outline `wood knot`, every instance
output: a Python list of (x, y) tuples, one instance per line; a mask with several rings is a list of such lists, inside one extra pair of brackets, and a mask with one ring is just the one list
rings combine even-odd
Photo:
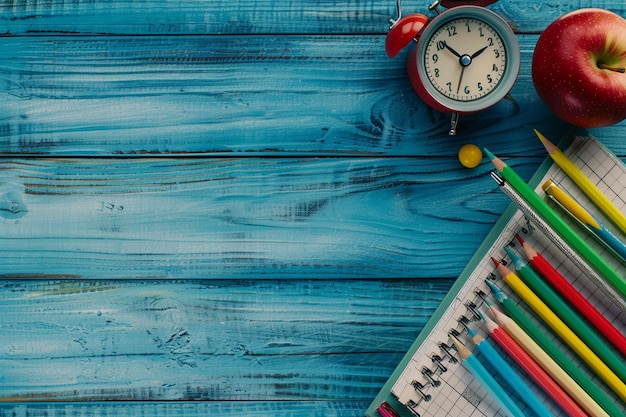
[(12, 219), (19, 218), (25, 215), (28, 211), (28, 210), (19, 192), (13, 191), (8, 191), (4, 192), (4, 193), (0, 191), (0, 216), (6, 218)]

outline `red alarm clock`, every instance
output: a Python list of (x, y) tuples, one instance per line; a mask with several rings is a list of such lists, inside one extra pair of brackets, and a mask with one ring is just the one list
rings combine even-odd
[[(428, 10), (435, 10), (438, 14), (431, 20), (425, 15), (418, 13), (402, 17), (400, 1), (398, 1), (398, 19), (393, 21), (384, 46), (389, 57), (394, 57), (414, 40), (418, 43), (408, 55), (407, 65), (409, 78), (414, 90), (424, 102), (435, 110), (452, 115), (450, 135), (455, 135), (460, 115), (472, 114), (489, 108), (507, 96), (516, 81), (520, 66), (520, 51), (516, 36), (510, 26), (499, 15), (484, 7), (498, 0), (466, 1), (440, 0), (431, 5)], [(440, 5), (448, 9), (440, 13), (437, 9)]]

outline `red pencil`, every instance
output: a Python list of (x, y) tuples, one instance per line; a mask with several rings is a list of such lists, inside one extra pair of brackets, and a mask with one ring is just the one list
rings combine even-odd
[(515, 235), (521, 246), (523, 251), (530, 265), (540, 274), (575, 308), (599, 331), (622, 355), (626, 356), (626, 337), (618, 330), (581, 294), (539, 253), (529, 244), (522, 239), (519, 235)]
[(514, 339), (493, 321), (488, 318), (483, 316), (488, 331), (490, 335), (498, 344), (537, 384), (546, 394), (550, 397), (571, 417), (587, 417), (587, 414), (579, 406), (544, 370)]

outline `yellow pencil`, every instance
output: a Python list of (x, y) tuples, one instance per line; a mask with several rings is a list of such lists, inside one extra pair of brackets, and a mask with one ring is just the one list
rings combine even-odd
[(626, 403), (626, 384), (593, 352), (561, 319), (522, 281), (518, 276), (497, 260), (493, 259), (498, 271), (507, 285), (513, 289), (526, 304), (542, 319), (545, 324), (551, 328), (553, 332), (577, 354), (594, 372), (600, 378)]
[[(598, 417), (609, 417), (609, 414), (566, 372), (527, 334), (509, 317), (491, 305), (491, 309), (499, 326), (503, 328), (524, 350), (531, 357), (558, 383), (561, 388), (571, 396), (574, 401), (590, 415)], [(487, 325), (490, 325), (487, 320)]]
[(593, 183), (562, 151), (538, 131), (534, 130), (553, 160), (601, 211), (626, 235), (626, 217)]

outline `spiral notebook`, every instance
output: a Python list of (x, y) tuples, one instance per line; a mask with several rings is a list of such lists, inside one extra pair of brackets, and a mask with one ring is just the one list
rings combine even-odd
[[(617, 329), (626, 335), (626, 312), (623, 304), (612, 302), (616, 294), (607, 287), (587, 278), (584, 271), (566, 255), (532, 222), (512, 203), (501, 217), (478, 250), (367, 411), (365, 416), (372, 417), (381, 416), (377, 409), (385, 401), (401, 417), (421, 416), (480, 417), (506, 416), (487, 392), (460, 363), (449, 334), (453, 329), (459, 332), (465, 345), (471, 348), (480, 360), (480, 355), (468, 339), (467, 331), (459, 321), (462, 317), (476, 323), (478, 331), (484, 333), (475, 314), (476, 309), (487, 312), (483, 297), (497, 305), (485, 280), (490, 279), (506, 293), (547, 335), (551, 332), (514, 293), (506, 287), (497, 273), (491, 258), (506, 260), (507, 255), (503, 248), (507, 245), (514, 250), (519, 250), (516, 233), (528, 242), (556, 267)], [(560, 146), (568, 157), (609, 197), (620, 211), (626, 212), (626, 169), (623, 163), (594, 137), (571, 137)], [(541, 184), (548, 179), (553, 179), (618, 236), (621, 235), (567, 176), (548, 157), (529, 183), (542, 196)], [(561, 212), (565, 218), (622, 276), (626, 275), (626, 264)], [(566, 416), (562, 410), (513, 364), (513, 367), (555, 416)], [(581, 362), (581, 366), (615, 404), (626, 414), (624, 403), (590, 371)], [(511, 396), (526, 416), (535, 416), (512, 391)], [(575, 361), (579, 361), (569, 348), (555, 337), (554, 342)]]

